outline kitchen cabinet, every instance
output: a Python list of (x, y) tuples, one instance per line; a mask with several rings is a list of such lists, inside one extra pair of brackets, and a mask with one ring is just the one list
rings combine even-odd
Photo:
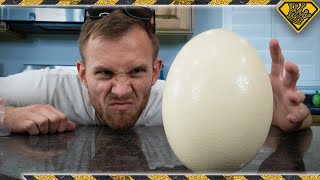
[(194, 11), (192, 6), (151, 6), (151, 8), (155, 9), (156, 17), (156, 23), (157, 35), (158, 35), (160, 39), (166, 38), (173, 39), (186, 39), (190, 38), (193, 33), (194, 23)]
[(312, 120), (313, 124), (314, 125), (320, 125), (320, 115), (312, 115), (313, 122)]

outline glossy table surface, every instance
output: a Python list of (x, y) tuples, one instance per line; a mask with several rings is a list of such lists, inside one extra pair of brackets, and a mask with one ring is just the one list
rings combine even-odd
[[(0, 137), (0, 179), (17, 178), (21, 178), (23, 174), (76, 174), (80, 173), (95, 174), (159, 174), (176, 174), (191, 173), (176, 157), (167, 142), (163, 127), (137, 127), (125, 132), (115, 132), (103, 126), (80, 126), (73, 132), (49, 135), (34, 136), (22, 135), (13, 135), (6, 137)], [(284, 133), (275, 127), (271, 127), (268, 137), (264, 145), (253, 160), (235, 174), (283, 173), (288, 174), (305, 173), (320, 174), (320, 126), (315, 126), (310, 129), (293, 133)], [(208, 174), (212, 174), (216, 172), (205, 172)]]

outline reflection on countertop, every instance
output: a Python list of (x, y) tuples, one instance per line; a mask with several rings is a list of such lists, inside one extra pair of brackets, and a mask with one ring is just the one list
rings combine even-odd
[[(0, 137), (0, 177), (10, 177), (21, 178), (23, 174), (37, 174), (41, 173), (60, 174), (74, 174), (79, 173), (102, 174), (144, 174), (148, 173), (163, 174), (172, 174), (191, 173), (175, 156), (168, 143), (164, 132), (163, 127), (136, 127), (125, 132), (116, 132), (104, 126), (80, 126), (73, 132), (50, 135), (35, 136), (19, 135), (12, 135), (8, 137)], [(271, 127), (266, 143), (257, 155), (250, 163), (236, 173), (247, 173), (251, 174), (264, 173), (320, 173), (320, 127), (312, 127), (312, 129), (293, 133), (284, 133), (275, 127)], [(216, 172), (205, 172), (211, 174)]]

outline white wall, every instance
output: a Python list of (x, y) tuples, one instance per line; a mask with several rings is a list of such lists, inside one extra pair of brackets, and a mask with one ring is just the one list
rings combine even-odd
[(306, 92), (307, 89), (311, 89), (310, 94), (313, 90), (320, 89), (320, 25), (320, 15), (315, 16), (310, 23), (306, 26), (302, 32), (296, 33), (292, 28), (282, 17), (276, 10), (276, 6), (264, 7), (251, 7), (253, 6), (242, 7), (236, 6), (238, 7), (225, 7), (224, 9), (223, 26), (236, 32), (247, 39), (258, 51), (266, 65), (268, 72), (270, 72), (271, 66), (271, 60), (268, 48), (270, 38), (277, 38), (279, 41), (284, 55), (286, 59), (297, 64), (300, 70), (300, 78), (297, 85)]

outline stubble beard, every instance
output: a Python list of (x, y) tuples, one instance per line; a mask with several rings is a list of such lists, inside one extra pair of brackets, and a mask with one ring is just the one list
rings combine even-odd
[[(135, 103), (133, 108), (127, 111), (117, 111), (111, 110), (109, 106), (108, 108), (108, 103), (110, 100), (108, 96), (107, 97), (104, 103), (104, 105), (101, 105), (96, 97), (91, 95), (90, 91), (88, 92), (90, 101), (96, 112), (96, 114), (101, 121), (111, 128), (115, 130), (126, 130), (134, 126), (137, 121), (142, 113), (147, 104), (150, 94), (151, 86), (144, 94), (144, 96), (140, 105)], [(102, 107), (105, 106), (105, 108)]]

